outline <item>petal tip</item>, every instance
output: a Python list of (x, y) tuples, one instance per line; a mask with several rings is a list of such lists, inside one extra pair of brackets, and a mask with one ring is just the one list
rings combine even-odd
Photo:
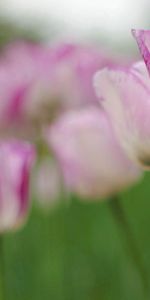
[(139, 34), (142, 30), (135, 29), (131, 29), (131, 34), (132, 32), (133, 37), (135, 37), (139, 36)]

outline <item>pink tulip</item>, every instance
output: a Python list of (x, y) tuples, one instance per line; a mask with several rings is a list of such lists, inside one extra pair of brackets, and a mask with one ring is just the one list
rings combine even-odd
[(141, 174), (138, 167), (137, 167), (126, 157), (117, 140), (107, 114), (103, 111), (93, 106), (90, 106), (80, 111), (67, 113), (51, 127), (46, 132), (46, 136), (48, 144), (52, 148), (57, 159), (61, 167), (67, 187), (72, 191), (79, 194), (84, 198), (90, 197), (95, 198), (102, 198), (111, 196), (115, 194), (137, 181)]
[[(112, 121), (116, 134), (129, 157), (144, 168), (150, 168), (150, 79), (146, 67), (143, 62), (139, 62), (127, 68), (122, 67), (118, 68), (111, 67), (103, 69), (96, 74), (94, 79), (94, 83), (99, 100), (100, 103), (109, 115)], [(149, 48), (148, 39), (149, 35), (147, 31), (133, 31), (134, 35), (137, 39), (144, 58), (146, 62), (147, 68), (149, 68), (148, 55)]]
[(13, 45), (6, 48), (0, 60), (0, 126), (1, 134), (7, 134), (16, 135), (16, 133), (28, 137), (34, 133), (34, 129), (30, 122), (29, 118), (27, 118), (26, 111), (27, 102), (30, 102), (30, 94), (32, 89), (36, 83), (46, 76), (46, 66), (48, 65), (47, 61), (49, 60), (49, 49), (43, 46), (29, 44), (19, 43), (14, 45)]
[(34, 135), (40, 134), (39, 129), (41, 125), (46, 124), (57, 117), (59, 113), (74, 108), (78, 108), (96, 100), (94, 89), (92, 83), (92, 76), (96, 71), (105, 66), (114, 64), (114, 60), (97, 49), (88, 46), (64, 44), (51, 47), (20, 43), (7, 47), (0, 60), (0, 127), (2, 133), (13, 135), (19, 134), (26, 137)]
[(132, 30), (132, 33), (136, 40), (140, 50), (142, 56), (146, 65), (147, 69), (150, 75), (150, 30)]
[(24, 222), (27, 215), (28, 210), (29, 206), (29, 181), (31, 169), (35, 157), (35, 153), (33, 147), (29, 144), (24, 142), (10, 141), (6, 142), (0, 142), (0, 170), (1, 168), (0, 177), (0, 232), (12, 230), (18, 228)]

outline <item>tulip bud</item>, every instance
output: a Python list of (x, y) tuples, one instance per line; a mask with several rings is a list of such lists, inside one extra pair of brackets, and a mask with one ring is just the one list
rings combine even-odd
[(137, 181), (141, 174), (138, 167), (137, 167), (126, 157), (117, 140), (109, 119), (106, 113), (92, 106), (81, 110), (81, 111), (66, 113), (62, 118), (46, 131), (47, 142), (53, 150), (58, 161), (61, 167), (65, 182), (68, 188), (72, 191), (78, 194), (84, 198), (102, 198), (111, 196)]
[(0, 170), (1, 168), (0, 177), (0, 232), (12, 230), (18, 228), (24, 222), (27, 215), (28, 210), (29, 206), (29, 183), (31, 168), (35, 157), (35, 153), (33, 147), (29, 144), (24, 142), (12, 141), (6, 142), (0, 142)]

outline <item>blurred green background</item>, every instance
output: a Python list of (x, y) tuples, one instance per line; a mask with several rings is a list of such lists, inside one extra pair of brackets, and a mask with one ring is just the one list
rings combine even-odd
[[(86, 204), (74, 199), (69, 206), (62, 203), (54, 210), (46, 214), (36, 207), (33, 207), (29, 220), (24, 229), (17, 233), (8, 235), (4, 237), (5, 264), (6, 268), (5, 273), (7, 296), (7, 300), (35, 300), (47, 299), (60, 300), (75, 300), (79, 299), (86, 300), (108, 300), (112, 299), (117, 300), (127, 300), (131, 299), (144, 300), (142, 283), (137, 269), (127, 250), (127, 245), (122, 235), (122, 231), (117, 224), (110, 209), (108, 201), (103, 202)], [(135, 186), (129, 191), (121, 195), (121, 203), (127, 216), (143, 260), (150, 282), (150, 177), (148, 173), (139, 185)]]

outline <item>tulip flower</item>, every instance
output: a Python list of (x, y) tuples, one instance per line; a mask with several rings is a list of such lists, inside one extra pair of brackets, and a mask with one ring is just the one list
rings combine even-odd
[(30, 99), (29, 95), (33, 87), (38, 80), (40, 81), (46, 72), (47, 61), (49, 56), (49, 49), (44, 46), (20, 43), (7, 47), (1, 56), (0, 61), (0, 93), (1, 97), (0, 102), (0, 131), (1, 135), (9, 134), (13, 136), (19, 135), (27, 137), (32, 136), (34, 132), (34, 128), (30, 122), (26, 115), (26, 107), (27, 103)]
[(0, 177), (0, 233), (18, 228), (24, 222), (27, 215), (28, 210), (29, 206), (29, 184), (31, 168), (34, 162), (35, 154), (33, 147), (29, 143), (14, 141), (10, 141), (0, 142), (0, 170), (1, 168)]
[(106, 113), (98, 108), (93, 106), (90, 106), (79, 111), (67, 113), (63, 116), (54, 124), (46, 130), (46, 138), (49, 145), (52, 149), (60, 165), (66, 186), (73, 192), (78, 194), (84, 198), (93, 198), (98, 199), (115, 195), (116, 193), (129, 186), (138, 180), (142, 172), (127, 158), (119, 144), (110, 121)]
[(93, 47), (78, 45), (63, 44), (51, 47), (45, 46), (20, 43), (7, 47), (0, 59), (0, 93), (1, 97), (0, 102), (0, 132), (2, 136), (7, 134), (15, 136), (18, 135), (27, 138), (39, 135), (41, 126), (49, 123), (61, 113), (69, 109), (80, 107), (97, 100), (92, 83), (92, 78), (95, 72), (106, 65), (112, 65), (115, 59), (111, 58)]
[[(127, 68), (121, 67), (110, 67), (99, 71), (94, 78), (94, 83), (97, 95), (99, 98), (99, 102), (108, 114), (112, 121), (115, 132), (128, 156), (137, 163), (146, 169), (150, 167), (150, 79), (144, 63), (141, 62), (134, 64)], [(143, 55), (146, 59), (145, 53), (143, 49), (148, 49), (148, 41), (146, 37), (144, 39), (144, 32), (134, 32), (134, 36), (138, 39)], [(149, 35), (146, 31), (146, 36)]]

